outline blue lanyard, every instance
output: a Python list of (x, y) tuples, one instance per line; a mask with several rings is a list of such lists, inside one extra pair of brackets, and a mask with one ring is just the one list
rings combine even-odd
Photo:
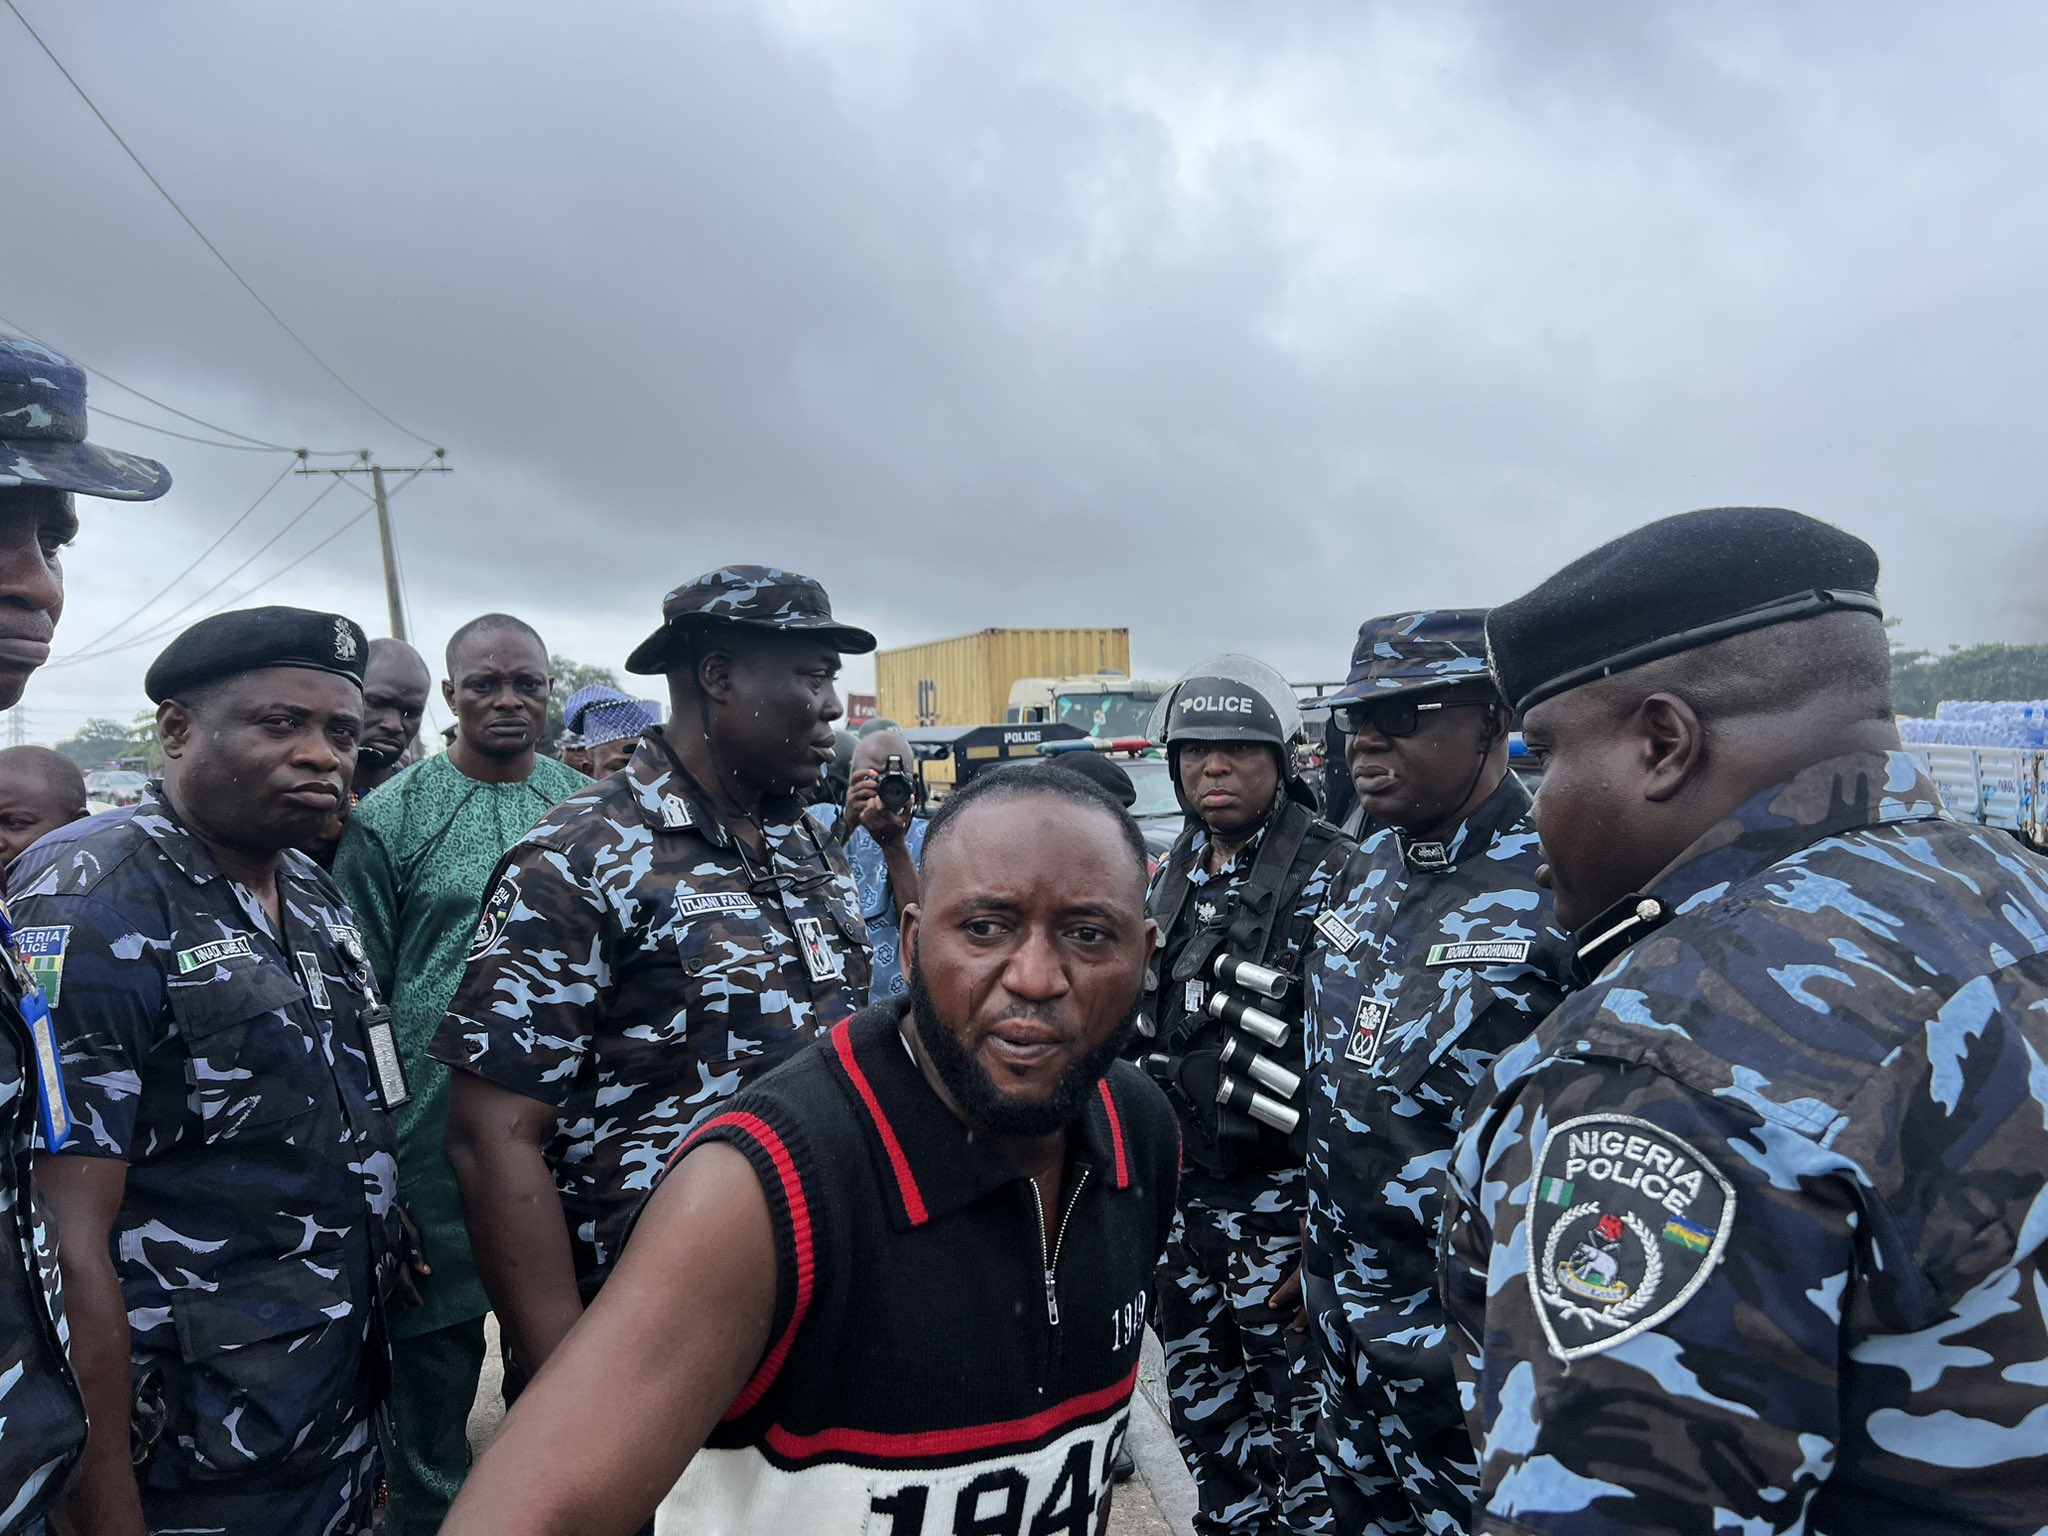
[(64, 1085), (49, 1003), (39, 982), (21, 961), (16, 948), (16, 927), (4, 901), (0, 901), (0, 953), (21, 994), (19, 1010), (28, 1030), (32, 1071), (35, 1079), (38, 1114), (44, 1149), (55, 1153), (70, 1139), (73, 1121)]

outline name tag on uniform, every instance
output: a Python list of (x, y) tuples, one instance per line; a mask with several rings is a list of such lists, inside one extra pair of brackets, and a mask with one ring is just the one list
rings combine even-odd
[(253, 950), (251, 941), (247, 935), (233, 935), (177, 952), (175, 959), (179, 974), (188, 974), (201, 968), (222, 963), (233, 958), (252, 956)]
[(752, 897), (742, 892), (716, 892), (712, 893), (679, 893), (675, 899), (676, 914), (680, 917), (692, 917), (723, 913), (741, 916), (759, 916), (759, 907)]
[(1368, 998), (1361, 1000), (1346, 1046), (1346, 1058), (1359, 1066), (1370, 1067), (1375, 1059), (1389, 1011), (1387, 1004)]
[(1333, 951), (1339, 954), (1348, 954), (1360, 941), (1360, 936), (1352, 927), (1333, 911), (1325, 911), (1315, 920), (1314, 927)]
[(1532, 940), (1492, 940), (1433, 944), (1425, 961), (1428, 966), (1476, 965), (1480, 966), (1525, 963), (1532, 951)]
[(843, 960), (833, 951), (826, 937), (822, 920), (811, 917), (800, 917), (794, 920), (794, 927), (810, 978), (814, 981), (838, 980), (843, 974)]

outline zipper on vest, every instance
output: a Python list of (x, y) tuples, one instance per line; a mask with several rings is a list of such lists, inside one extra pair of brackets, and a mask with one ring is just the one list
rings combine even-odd
[(1058, 1231), (1048, 1246), (1043, 1206), (1034, 1185), (1030, 1191), (1031, 1204), (1038, 1227), (1048, 1319), (1050, 1326), (1059, 1327), (1060, 1320), (1055, 1281), (1057, 1263), (1072, 1214), (1091, 1171), (1084, 1167), (1079, 1170), (1078, 1176), (1062, 1213)]

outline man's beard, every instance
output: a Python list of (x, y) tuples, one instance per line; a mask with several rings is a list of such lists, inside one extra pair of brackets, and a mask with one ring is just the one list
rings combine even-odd
[[(1101, 1044), (1066, 1069), (1050, 1098), (1040, 1102), (1020, 1101), (1003, 1094), (982, 1064), (963, 1049), (950, 1026), (942, 1019), (924, 981), (920, 957), (913, 957), (909, 974), (911, 1012), (919, 1040), (945, 1088), (971, 1124), (997, 1134), (1022, 1137), (1044, 1136), (1068, 1127), (1084, 1113), (1091, 1095), (1134, 1033), (1142, 999), (1137, 998), (1116, 1029)], [(1011, 1016), (1029, 1017), (1029, 1008), (1017, 1008)]]

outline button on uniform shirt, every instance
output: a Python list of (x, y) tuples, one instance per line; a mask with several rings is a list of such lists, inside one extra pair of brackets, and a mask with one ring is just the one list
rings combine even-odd
[(484, 1315), (489, 1309), (470, 1249), (453, 1172), (443, 1149), (448, 1097), (448, 1068), (426, 1053), (461, 977), (484, 899), (503, 854), (553, 805), (590, 781), (551, 758), (537, 757), (530, 777), (510, 784), (471, 780), (443, 753), (412, 766), (366, 799), (349, 819), (334, 861), (334, 875), (356, 914), (370, 964), (389, 1000), (412, 1095), (397, 1111), (402, 1196), (433, 1272), (419, 1307), (393, 1316), (394, 1334), (406, 1339)]
[(276, 873), (283, 926), (219, 867), (152, 786), (131, 818), (76, 840), (15, 905), (16, 920), (35, 937), (38, 970), (52, 1007), (75, 1130), (60, 1156), (113, 1157), (129, 1166), (112, 1238), (137, 1371), (160, 1377), (169, 1423), (143, 1476), (153, 1487), (184, 1487), (226, 1476), (288, 1478), (368, 1445), (367, 1413), (383, 1368), (371, 1353), (373, 1324), (397, 1272), (395, 1128), (379, 1094), (362, 1015), (370, 1002), (359, 967), (342, 958), (354, 923), (331, 880), (304, 855), (287, 850)]
[(852, 879), (842, 854), (792, 799), (761, 807), (766, 858), (745, 851), (679, 772), (658, 729), (642, 738), (626, 771), (558, 804), (508, 855), (485, 907), (466, 971), (431, 1047), (434, 1057), (560, 1112), (543, 1152), (562, 1197), (582, 1294), (592, 1297), (619, 1251), (627, 1224), (659, 1171), (694, 1122), (863, 1005), (869, 981), (869, 955)]
[[(12, 1536), (53, 1502), (85, 1440), (84, 1405), (67, 1359), (67, 1338), (57, 1272), (54, 1230), (35, 1195), (30, 1173), (39, 1091), (38, 1050), (21, 1008), (22, 988), (10, 963), (0, 964), (0, 1155), (6, 1162), (0, 1169), (0, 1532)], [(30, 951), (42, 945), (43, 935), (30, 934)], [(0, 923), (12, 916), (0, 906)]]
[(1551, 898), (1534, 881), (1540, 857), (1527, 789), (1511, 774), (1441, 846), (1409, 844), (1392, 828), (1372, 836), (1340, 875), (1307, 977), (1310, 1051), (1307, 1291), (1318, 1339), (1342, 1392), (1388, 1428), (1388, 1451), (1398, 1466), (1404, 1437), (1426, 1441), (1461, 1422), (1435, 1272), (1444, 1174), (1472, 1090), (1499, 1052), (1525, 1038), (1562, 995), (1567, 939), (1553, 924)]
[(1481, 1532), (1618, 1536), (1624, 1532), (1856, 1533), (1865, 1536), (2038, 1532), (2048, 1515), (2048, 865), (2005, 834), (1950, 822), (1912, 757), (1900, 752), (1848, 755), (1816, 765), (1740, 807), (1621, 910), (1584, 927), (1580, 965), (1598, 977), (1499, 1062), (1457, 1148), (1447, 1222), (1446, 1279), (1472, 1424), (1483, 1445)]
[(737, 1536), (741, 1533), (1093, 1533), (1107, 1514), (1115, 1454), (1126, 1433), (1152, 1277), (1173, 1211), (1177, 1137), (1163, 1094), (1132, 1065), (1116, 1063), (1072, 1126), (1056, 1221), (1047, 1222), (1035, 1185), (944, 1106), (904, 1042), (905, 999), (875, 1005), (831, 1032), (829, 1041), (706, 1121), (696, 1139), (724, 1141), (750, 1159), (776, 1229), (777, 1295), (769, 1342), (757, 1369), (663, 1503), (654, 1527), (659, 1536)]

